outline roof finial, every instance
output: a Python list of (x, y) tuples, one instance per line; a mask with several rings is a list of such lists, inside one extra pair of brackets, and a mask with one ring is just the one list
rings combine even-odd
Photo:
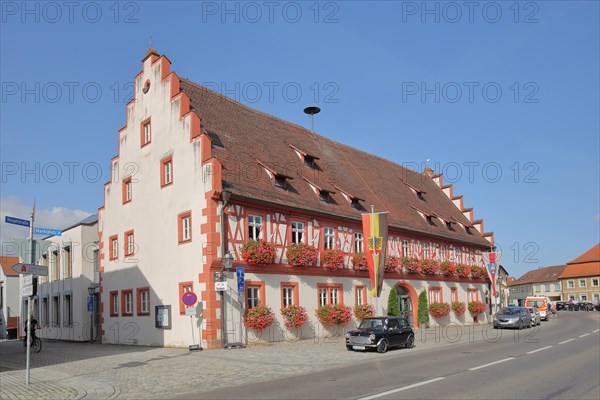
[(423, 175), (429, 176), (430, 178), (433, 177), (433, 172), (434, 172), (429, 166), (430, 158), (426, 159), (426, 165), (423, 171)]

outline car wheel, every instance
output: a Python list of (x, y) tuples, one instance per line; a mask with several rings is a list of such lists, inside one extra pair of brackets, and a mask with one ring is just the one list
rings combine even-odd
[(414, 336), (412, 335), (410, 335), (407, 339), (405, 346), (407, 348), (413, 348), (414, 346)]
[(348, 351), (352, 351), (353, 350), (351, 346), (346, 346), (346, 348)]
[(388, 349), (388, 343), (385, 339), (381, 341), (377, 348), (377, 352), (381, 353), (385, 353)]
[(523, 325), (522, 320), (520, 323), (519, 321), (518, 330), (522, 330), (523, 329)]

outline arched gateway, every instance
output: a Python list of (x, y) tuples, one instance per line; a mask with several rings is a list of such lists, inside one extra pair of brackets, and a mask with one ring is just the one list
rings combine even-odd
[(418, 325), (418, 319), (417, 315), (418, 309), (418, 294), (412, 285), (406, 281), (399, 281), (393, 285), (397, 293), (399, 305), (400, 315), (406, 317), (411, 325), (416, 328)]

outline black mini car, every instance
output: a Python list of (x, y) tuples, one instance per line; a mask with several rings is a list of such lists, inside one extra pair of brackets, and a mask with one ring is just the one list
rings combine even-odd
[(411, 349), (414, 345), (414, 331), (410, 326), (406, 318), (390, 316), (386, 317), (371, 317), (363, 319), (361, 323), (357, 329), (346, 333), (345, 337), (346, 347), (348, 351), (357, 350), (375, 349), (380, 353), (384, 353), (391, 347), (396, 347), (403, 346)]

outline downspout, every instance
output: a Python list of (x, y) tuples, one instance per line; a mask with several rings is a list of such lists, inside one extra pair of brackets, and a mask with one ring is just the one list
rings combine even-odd
[[(220, 209), (219, 211), (221, 224), (220, 247), (220, 252), (221, 266), (220, 273), (221, 279), (223, 279), (225, 266), (223, 261), (225, 257), (226, 252), (225, 248), (226, 240), (225, 240), (227, 232), (226, 233), (225, 212), (225, 208), (228, 204), (229, 200), (231, 196), (231, 192), (225, 191), (221, 193), (222, 200), (220, 203)], [(223, 290), (221, 293), (221, 340), (223, 348), (224, 348), (227, 342), (226, 339), (225, 320), (226, 322), (225, 313), (225, 293)]]

